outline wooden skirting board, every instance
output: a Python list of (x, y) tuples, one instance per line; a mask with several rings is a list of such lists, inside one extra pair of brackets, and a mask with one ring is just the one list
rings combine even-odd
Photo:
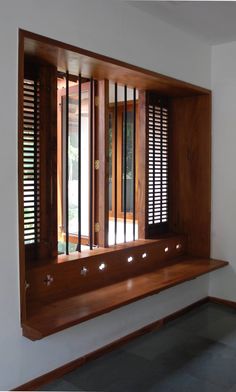
[(13, 389), (13, 391), (24, 391), (22, 390), (30, 391), (35, 390), (39, 388), (43, 385), (48, 383), (72, 371), (88, 362), (97, 358), (107, 353), (140, 336), (152, 331), (160, 329), (163, 325), (172, 320), (179, 317), (185, 313), (190, 311), (195, 308), (208, 302), (208, 296), (176, 312), (137, 330), (101, 348), (86, 355), (66, 364), (27, 383), (22, 385), (17, 388)]
[(236, 302), (234, 301), (233, 301), (222, 299), (215, 297), (209, 296), (208, 298), (209, 302), (210, 302), (218, 304), (227, 306), (235, 309), (236, 307)]
[(149, 332), (159, 329), (167, 323), (200, 306), (206, 303), (210, 302), (234, 308), (236, 308), (236, 302), (226, 300), (214, 297), (208, 296), (186, 307), (167, 316), (123, 337), (97, 350), (64, 365), (30, 381), (12, 390), (15, 391), (31, 391), (36, 390), (43, 385), (63, 376), (64, 375), (89, 362), (119, 347), (132, 340)]

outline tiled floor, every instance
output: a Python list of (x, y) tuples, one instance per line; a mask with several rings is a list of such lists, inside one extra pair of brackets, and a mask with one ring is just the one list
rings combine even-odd
[(236, 392), (236, 310), (213, 304), (206, 304), (170, 323), (161, 330), (147, 334), (98, 359), (93, 361), (55, 381), (45, 386), (40, 390), (61, 391), (73, 391), (146, 392)]

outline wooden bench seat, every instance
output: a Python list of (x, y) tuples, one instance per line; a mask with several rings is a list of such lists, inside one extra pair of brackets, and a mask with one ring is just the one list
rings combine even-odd
[(107, 286), (88, 292), (50, 303), (35, 303), (31, 308), (31, 314), (22, 326), (24, 336), (32, 340), (37, 340), (75, 325), (130, 303), (159, 292), (220, 268), (227, 266), (228, 262), (219, 260), (184, 257), (180, 260), (173, 262), (168, 262), (166, 266), (159, 268), (152, 272), (147, 273)]

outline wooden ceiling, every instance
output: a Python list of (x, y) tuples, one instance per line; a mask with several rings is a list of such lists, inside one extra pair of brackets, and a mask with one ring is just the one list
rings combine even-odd
[(42, 36), (22, 30), (20, 30), (20, 41), (23, 37), (24, 50), (25, 56), (38, 61), (56, 66), (59, 72), (64, 72), (69, 71), (70, 74), (77, 75), (81, 72), (82, 76), (86, 78), (92, 77), (98, 80), (106, 79), (126, 85), (130, 87), (135, 87), (139, 89), (158, 91), (159, 95), (164, 95), (172, 97), (177, 96), (185, 96), (209, 94), (209, 90), (172, 78), (129, 64), (98, 54)]

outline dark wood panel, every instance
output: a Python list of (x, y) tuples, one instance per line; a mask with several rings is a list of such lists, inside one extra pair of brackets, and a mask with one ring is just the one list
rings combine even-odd
[(18, 53), (19, 51), (18, 72), (18, 197), (19, 233), (19, 242), (20, 282), (21, 313), (21, 320), (24, 321), (26, 317), (26, 297), (25, 274), (25, 257), (24, 234), (24, 201), (23, 194), (24, 196), (23, 175), (23, 113), (24, 99), (23, 94), (24, 88), (24, 44), (19, 33), (19, 46)]
[(148, 159), (148, 149), (147, 120), (147, 93), (144, 91), (139, 91), (139, 127), (137, 130), (137, 155), (138, 159), (137, 176), (137, 211), (136, 213), (138, 221), (138, 238), (142, 239), (148, 238), (147, 227), (147, 220), (148, 200), (147, 189)]
[(49, 258), (57, 255), (57, 73), (55, 67), (46, 67), (42, 66), (39, 71), (40, 93), (40, 241), (38, 253), (38, 258)]
[[(175, 236), (158, 240), (140, 241), (135, 242), (132, 247), (122, 246), (116, 246), (112, 248), (106, 248), (103, 253), (94, 251), (90, 251), (86, 258), (78, 258), (72, 261), (61, 263), (56, 263), (39, 267), (34, 267), (27, 271), (26, 278), (29, 285), (27, 292), (28, 307), (30, 311), (32, 301), (41, 300), (48, 302), (54, 300), (67, 297), (74, 294), (87, 292), (97, 288), (109, 285), (134, 276), (148, 272), (155, 269), (163, 263), (181, 256), (185, 253), (186, 245), (184, 236)], [(44, 281), (49, 274), (53, 278), (53, 282), (47, 285)], [(85, 276), (80, 274), (84, 266), (88, 270)], [(107, 266), (104, 270), (98, 269), (102, 262)], [(133, 257), (132, 262), (128, 263), (128, 257)], [(146, 252), (146, 258), (141, 257)], [(179, 248), (176, 248), (178, 244)]]
[(99, 80), (107, 79), (119, 82), (125, 85), (131, 86), (146, 90), (158, 90), (160, 93), (171, 96), (184, 96), (202, 94), (208, 94), (209, 90), (166, 76), (160, 74), (155, 72), (102, 55), (42, 36), (21, 30), (21, 34), (24, 38), (25, 54), (31, 57), (35, 57), (39, 61), (57, 66), (58, 70), (62, 72), (68, 71), (73, 75), (78, 75), (80, 71), (83, 76), (88, 78), (92, 77)]
[(108, 247), (108, 231), (109, 209), (109, 166), (108, 129), (108, 117), (109, 95), (109, 84), (108, 80), (98, 81), (98, 128), (96, 148), (96, 154), (97, 154), (95, 159), (99, 161), (99, 169), (95, 171), (95, 176), (97, 177), (98, 183), (96, 190), (95, 203), (97, 200), (97, 211), (99, 227), (98, 238), (98, 245), (101, 247)]
[(203, 96), (173, 99), (170, 104), (170, 112), (171, 122), (170, 126), (169, 153), (170, 158), (169, 167), (169, 222), (170, 230), (175, 232), (186, 233), (188, 240), (188, 253), (200, 257), (209, 257), (210, 253), (211, 189), (211, 95), (207, 96)]
[(174, 263), (170, 263), (152, 272), (139, 276), (105, 287), (83, 294), (75, 296), (49, 304), (35, 304), (34, 313), (23, 325), (23, 335), (33, 340), (40, 339), (54, 333), (105, 313), (143, 298), (157, 293), (179, 284), (228, 265), (228, 263), (223, 261), (218, 260), (191, 258), (185, 258)]
[(208, 297), (206, 297), (178, 311), (152, 323), (145, 326), (119, 339), (118, 339), (107, 345), (82, 357), (81, 357), (47, 373), (13, 389), (13, 391), (29, 391), (36, 390), (48, 383), (63, 376), (68, 373), (101, 356), (117, 348), (121, 347), (128, 342), (137, 338), (145, 334), (153, 331), (158, 330), (164, 325), (169, 322), (202, 305), (208, 302)]

